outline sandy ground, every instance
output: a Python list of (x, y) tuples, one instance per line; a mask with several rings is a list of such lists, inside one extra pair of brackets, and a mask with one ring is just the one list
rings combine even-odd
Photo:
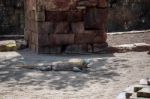
[[(80, 55), (37, 55), (27, 50), (19, 52), (0, 52), (0, 99), (113, 99), (123, 90), (130, 85), (137, 83), (140, 79), (150, 77), (150, 55), (147, 54), (147, 52), (132, 52), (124, 53), (106, 54), (102, 54)], [(68, 71), (54, 72), (55, 71), (44, 72), (33, 70), (21, 69), (16, 67), (16, 65), (24, 63), (28, 64), (39, 63), (47, 63), (55, 61), (61, 61), (70, 59), (73, 58), (80, 58), (87, 59), (92, 58), (96, 61), (91, 66), (90, 71), (85, 73)]]

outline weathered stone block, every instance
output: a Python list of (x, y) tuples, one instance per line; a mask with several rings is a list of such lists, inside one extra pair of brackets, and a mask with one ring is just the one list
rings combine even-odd
[(92, 8), (87, 8), (85, 13), (84, 20), (85, 29), (88, 30), (101, 30), (103, 27), (105, 30), (105, 26), (104, 28), (103, 24), (106, 24), (107, 16), (107, 12), (108, 14), (107, 9), (102, 9), (94, 7), (90, 7)]
[(55, 23), (53, 27), (54, 29), (54, 34), (68, 34), (70, 31), (71, 33), (69, 23), (65, 22), (58, 22), (60, 23)]
[(82, 10), (70, 10), (68, 13), (68, 21), (71, 22), (80, 22), (84, 20), (83, 15), (84, 17), (84, 11)]
[(98, 7), (104, 8), (108, 7), (108, 0), (98, 0)]
[(150, 88), (149, 87), (145, 87), (147, 88), (144, 88), (141, 90), (137, 92), (137, 96), (139, 97), (150, 98)]
[(49, 35), (49, 45), (52, 46), (56, 46), (67, 45), (74, 44), (74, 34), (51, 34), (53, 35)]
[(72, 32), (76, 34), (77, 33), (94, 33), (96, 31), (89, 30), (85, 30), (84, 23), (82, 22), (76, 22), (71, 24)]
[(35, 15), (36, 13), (35, 17), (36, 21), (42, 22), (45, 21), (45, 12), (43, 11), (36, 11)]
[(43, 36), (41, 35), (49, 35), (53, 33), (54, 33), (54, 23), (50, 22), (38, 22), (38, 32), (41, 37)]
[(15, 41), (13, 40), (8, 40), (4, 41), (0, 41), (0, 51), (13, 51), (17, 50), (17, 46)]
[(75, 44), (84, 44), (93, 43), (94, 42), (95, 34), (93, 33), (76, 33), (75, 36)]
[(49, 35), (47, 34), (39, 34), (38, 41), (38, 45), (42, 46), (45, 47), (43, 46), (48, 46), (50, 44), (49, 39)]
[(75, 43), (78, 44), (94, 44), (94, 43), (98, 44), (105, 43), (106, 39), (106, 34), (92, 33), (76, 33), (75, 36)]
[[(105, 30), (106, 20), (103, 19), (107, 18), (107, 9), (98, 6), (99, 2), (96, 0), (78, 0), (80, 1), (74, 0), (37, 0), (37, 2), (31, 0), (27, 0), (26, 3), (29, 4), (29, 7), (26, 7), (26, 12), (25, 16), (28, 17), (25, 19), (27, 23), (25, 23), (27, 31), (29, 31), (26, 37), (27, 37), (29, 44), (32, 48), (33, 49), (39, 52), (43, 51), (44, 52), (51, 52), (55, 51), (60, 53), (61, 52), (65, 52), (65, 49), (69, 46), (76, 45), (75, 49), (79, 48), (79, 51), (83, 51), (88, 52), (89, 50), (89, 45), (87, 44), (101, 43), (106, 42), (106, 35)], [(80, 7), (84, 7), (84, 9), (79, 9)], [(88, 30), (85, 29), (89, 26)], [(89, 12), (89, 9), (93, 9), (91, 10)], [(57, 49), (58, 47), (58, 50), (54, 50)], [(92, 26), (94, 27), (89, 27)]]
[[(46, 21), (57, 22), (62, 22), (67, 21), (68, 15), (68, 11), (46, 11), (45, 14), (45, 19)], [(60, 18), (60, 16), (61, 16), (61, 17)]]
[(150, 88), (149, 86), (145, 85), (135, 85), (134, 88), (134, 92), (137, 92), (143, 88), (147, 88), (146, 87)]

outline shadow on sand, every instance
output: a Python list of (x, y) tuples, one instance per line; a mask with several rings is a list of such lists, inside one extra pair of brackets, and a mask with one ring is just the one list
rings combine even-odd
[[(90, 83), (98, 83), (105, 84), (112, 81), (117, 81), (116, 77), (121, 75), (117, 71), (118, 67), (122, 68), (126, 68), (130, 67), (124, 64), (119, 64), (125, 62), (129, 60), (123, 59), (119, 59), (115, 58), (115, 56), (111, 54), (100, 54), (92, 55), (94, 54), (88, 55), (37, 55), (30, 52), (22, 51), (24, 52), (17, 52), (21, 55), (19, 56), (15, 56), (9, 59), (4, 59), (0, 60), (0, 83), (5, 83), (6, 87), (24, 86), (39, 86), (39, 87), (34, 89), (39, 90), (41, 90), (46, 87), (50, 89), (60, 90), (68, 87), (72, 87), (74, 91), (75, 90), (79, 90), (81, 89), (91, 87), (87, 84)], [(87, 59), (91, 58), (96, 59), (94, 58), (99, 58), (98, 61), (94, 62), (89, 70), (89, 72), (83, 72), (85, 73), (80, 72), (64, 71), (54, 72), (56, 71), (41, 72), (43, 71), (30, 70), (21, 68), (17, 68), (16, 65), (24, 63), (28, 64), (35, 63), (47, 63), (49, 62), (63, 60), (61, 61), (67, 60), (72, 58), (78, 58)]]

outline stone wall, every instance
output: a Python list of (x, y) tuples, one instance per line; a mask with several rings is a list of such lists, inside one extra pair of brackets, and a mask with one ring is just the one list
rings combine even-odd
[(0, 0), (0, 35), (7, 34), (23, 34), (24, 22), (24, 16), (23, 1), (25, 0)]
[(93, 46), (98, 46), (106, 42), (106, 28), (108, 9), (108, 4), (107, 0), (55, 0), (26, 0), (25, 7), (25, 36), (28, 42), (31, 49), (36, 52), (41, 53), (58, 53), (66, 51), (74, 51), (80, 49), (88, 52), (90, 49), (90, 51), (96, 47)]
[[(135, 30), (140, 30), (149, 29), (150, 27), (150, 19), (149, 21), (150, 13), (150, 0), (108, 0), (109, 2), (109, 15), (108, 28), (108, 32), (124, 31)], [(0, 35), (7, 34), (23, 34), (24, 22), (24, 12), (23, 1), (26, 1), (24, 0), (0, 0)], [(46, 5), (51, 5), (51, 7), (54, 7), (52, 3), (50, 1), (52, 0), (46, 0), (48, 4)], [(46, 9), (50, 9), (50, 6), (46, 6)], [(46, 4), (45, 0), (41, 3)], [(61, 6), (65, 9), (67, 8), (63, 7), (64, 5)], [(33, 0), (35, 1), (37, 0)], [(75, 1), (77, 0), (73, 0)]]
[(109, 10), (109, 14), (108, 27), (108, 31), (111, 32), (122, 31), (139, 30), (150, 29), (150, 0), (108, 0), (110, 1), (109, 6), (110, 4)]

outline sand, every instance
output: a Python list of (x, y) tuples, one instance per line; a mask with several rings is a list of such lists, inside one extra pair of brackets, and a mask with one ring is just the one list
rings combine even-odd
[[(118, 94), (130, 85), (136, 84), (140, 79), (150, 77), (150, 55), (147, 54), (147, 52), (130, 52), (126, 53), (104, 54), (100, 54), (78, 55), (42, 55), (44, 54), (39, 55), (35, 54), (28, 50), (25, 50), (17, 52), (0, 52), (0, 99), (115, 99)], [(95, 61), (90, 65), (91, 67), (88, 72), (83, 72), (61, 71), (57, 72), (55, 71), (49, 71), (45, 72), (20, 68), (15, 65), (22, 64), (47, 63), (57, 61), (63, 61), (68, 60), (73, 58), (92, 59)]]

